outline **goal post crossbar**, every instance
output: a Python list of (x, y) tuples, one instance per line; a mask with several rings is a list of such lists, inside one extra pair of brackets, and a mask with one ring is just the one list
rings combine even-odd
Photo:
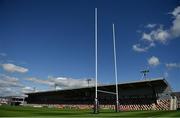
[(98, 92), (110, 94), (116, 95), (116, 92), (113, 92), (101, 90), (97, 90)]

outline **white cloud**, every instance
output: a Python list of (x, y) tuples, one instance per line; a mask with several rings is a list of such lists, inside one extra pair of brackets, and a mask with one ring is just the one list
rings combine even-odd
[(154, 40), (159, 42), (162, 43), (166, 43), (168, 39), (170, 36), (169, 32), (166, 30), (164, 30), (160, 28), (160, 29), (155, 30), (157, 31), (152, 31), (152, 36)]
[(24, 86), (21, 90), (21, 93), (27, 93), (34, 92), (34, 88), (27, 86), (25, 88)]
[[(61, 88), (72, 88), (87, 87), (88, 86), (88, 82), (87, 79), (75, 79), (63, 77), (58, 77), (53, 79), (52, 77), (51, 81), (55, 83), (55, 84)], [(94, 78), (93, 80), (92, 78), (90, 82), (89, 80), (89, 86), (94, 86), (95, 84)]]
[(24, 86), (19, 83), (19, 79), (15, 77), (8, 76), (3, 74), (0, 74), (0, 87), (20, 87)]
[(56, 88), (61, 89), (77, 88), (81, 87), (94, 86), (95, 84), (94, 78), (93, 80), (92, 78), (90, 82), (89, 80), (89, 86), (88, 83), (87, 79), (76, 79), (64, 77), (55, 77), (57, 78), (52, 77), (45, 80), (36, 78), (26, 78), (26, 80), (31, 81), (35, 83), (49, 85), (47, 86), (55, 87), (56, 85)]
[[(154, 28), (152, 29), (147, 33), (142, 31), (141, 36), (142, 34), (142, 39), (145, 41), (149, 41), (147, 42), (151, 43), (153, 42), (154, 44), (158, 43), (165, 44), (172, 39), (179, 37), (180, 37), (180, 6), (179, 6), (177, 7), (172, 11), (174, 12), (171, 12), (171, 16), (172, 14), (174, 19), (173, 18), (172, 25), (168, 28), (164, 29), (163, 26), (164, 25), (150, 24), (149, 24), (145, 27), (148, 28)], [(143, 50), (141, 51), (138, 52), (145, 52), (149, 49), (153, 47), (148, 47), (150, 48), (145, 48), (146, 51)], [(141, 41), (141, 46), (144, 42)], [(154, 29), (155, 28), (157, 29)]]
[(178, 6), (178, 8), (177, 6), (171, 14), (174, 16), (178, 16), (180, 13), (180, 6)]
[(149, 42), (150, 43), (155, 42), (153, 43), (158, 42), (159, 42), (163, 44), (165, 44), (170, 37), (170, 35), (168, 31), (163, 29), (163, 27), (161, 27), (155, 30), (152, 30), (149, 34), (147, 33), (143, 33), (142, 35), (142, 39)]
[(168, 68), (180, 68), (180, 63), (167, 63), (166, 66)]
[(160, 64), (160, 62), (158, 58), (154, 56), (152, 56), (152, 57), (148, 59), (148, 64), (151, 66), (156, 66)]
[(146, 28), (153, 28), (157, 25), (155, 24), (150, 24), (146, 25)]
[(39, 79), (34, 77), (29, 77), (31, 78), (26, 78), (26, 80), (31, 81), (35, 83), (42, 84), (50, 85), (54, 85), (54, 83), (48, 80)]
[(34, 88), (27, 86), (21, 83), (20, 79), (19, 79), (15, 77), (9, 76), (4, 74), (0, 74), (0, 97), (3, 96), (25, 96), (25, 93), (34, 92)]
[(21, 84), (18, 78), (10, 76), (8, 76), (4, 74), (0, 74), (0, 96), (16, 96), (23, 95), (22, 88), (24, 88), (24, 85)]
[(175, 37), (179, 37), (180, 35), (180, 6), (176, 7), (178, 8), (175, 8), (173, 12), (172, 13), (172, 14), (175, 18), (172, 24), (173, 24), (170, 29), (173, 36)]
[(14, 92), (13, 89), (9, 88), (4, 88), (0, 87), (0, 95), (1, 97), (6, 96), (14, 96)]
[(20, 66), (15, 65), (10, 63), (5, 63), (7, 64), (2, 64), (2, 68), (7, 71), (10, 72), (15, 72), (24, 73), (28, 72), (28, 69)]
[(134, 44), (132, 48), (133, 48), (134, 51), (139, 52), (146, 52), (147, 50), (146, 46), (145, 48), (141, 47), (140, 48), (140, 44)]
[(23, 88), (16, 88), (16, 89), (9, 87), (5, 87), (7, 88), (3, 87), (5, 88), (0, 87), (0, 94), (1, 98), (3, 96), (27, 96), (23, 93), (27, 93), (31, 91), (24, 91)]
[(152, 38), (151, 34), (143, 33), (142, 35), (142, 39), (152, 42), (153, 41)]
[(143, 47), (142, 48), (141, 44), (134, 44), (132, 48), (133, 48), (134, 51), (139, 52), (145, 52), (152, 47), (156, 46), (155, 45), (153, 42), (148, 45)]

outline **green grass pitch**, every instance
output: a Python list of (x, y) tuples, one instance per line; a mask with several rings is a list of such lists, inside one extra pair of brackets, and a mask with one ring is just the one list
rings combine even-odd
[(84, 117), (89, 118), (108, 117), (106, 118), (113, 117), (180, 117), (180, 111), (135, 111), (123, 112), (115, 113), (114, 111), (110, 110), (100, 110), (100, 113), (98, 114), (94, 114), (93, 115), (92, 110), (80, 110), (64, 109), (48, 108), (35, 108), (31, 107), (13, 106), (0, 106), (0, 117)]

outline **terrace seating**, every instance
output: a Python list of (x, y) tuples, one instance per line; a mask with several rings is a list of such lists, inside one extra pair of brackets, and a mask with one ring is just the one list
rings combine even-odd
[(129, 98), (131, 99), (127, 98), (129, 99), (121, 99), (120, 101), (119, 110), (124, 111), (140, 110), (169, 110), (170, 106), (170, 101), (169, 99), (161, 100), (157, 100), (157, 103), (155, 103), (152, 101), (150, 100), (152, 99), (140, 98)]
[[(143, 110), (169, 110), (170, 108), (170, 100), (168, 99), (160, 99), (156, 101), (153, 101), (155, 100), (148, 98), (150, 99), (146, 98), (122, 98), (118, 101), (120, 102), (119, 106), (119, 110), (122, 111), (126, 111)], [(86, 105), (88, 104), (56, 104), (52, 105), (52, 104), (50, 105), (49, 103), (49, 106), (58, 108), (63, 109), (93, 109), (94, 106), (92, 104)], [(101, 103), (99, 107), (102, 109), (115, 109), (115, 105), (103, 105)]]
[(170, 106), (170, 100), (166, 99), (164, 100), (157, 100), (156, 109), (157, 110), (169, 110)]

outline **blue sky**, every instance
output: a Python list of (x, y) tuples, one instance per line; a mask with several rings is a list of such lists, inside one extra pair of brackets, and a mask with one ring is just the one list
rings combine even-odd
[[(165, 76), (167, 80), (175, 91), (180, 91), (179, 83), (180, 69), (180, 54), (178, 53), (180, 49), (180, 7), (179, 9), (180, 1), (176, 0), (152, 0), (150, 1), (142, 0), (73, 0), (21, 0), (0, 0), (0, 64), (1, 62), (0, 72), (2, 81), (1, 84), (7, 82), (7, 77), (12, 78), (16, 78), (17, 85), (22, 85), (27, 88), (34, 88), (47, 90), (51, 88), (49, 82), (50, 78), (56, 79), (60, 77), (65, 79), (82, 81), (88, 78), (94, 78), (95, 74), (94, 47), (94, 8), (98, 7), (98, 77), (99, 83), (114, 83), (113, 51), (112, 32), (112, 23), (115, 23), (116, 30), (117, 52), (118, 78), (119, 83), (123, 82), (139, 80), (141, 79), (141, 75), (139, 71), (146, 68), (151, 69), (148, 77), (153, 78)], [(9, 91), (8, 87), (11, 88), (10, 84), (5, 88)]]

